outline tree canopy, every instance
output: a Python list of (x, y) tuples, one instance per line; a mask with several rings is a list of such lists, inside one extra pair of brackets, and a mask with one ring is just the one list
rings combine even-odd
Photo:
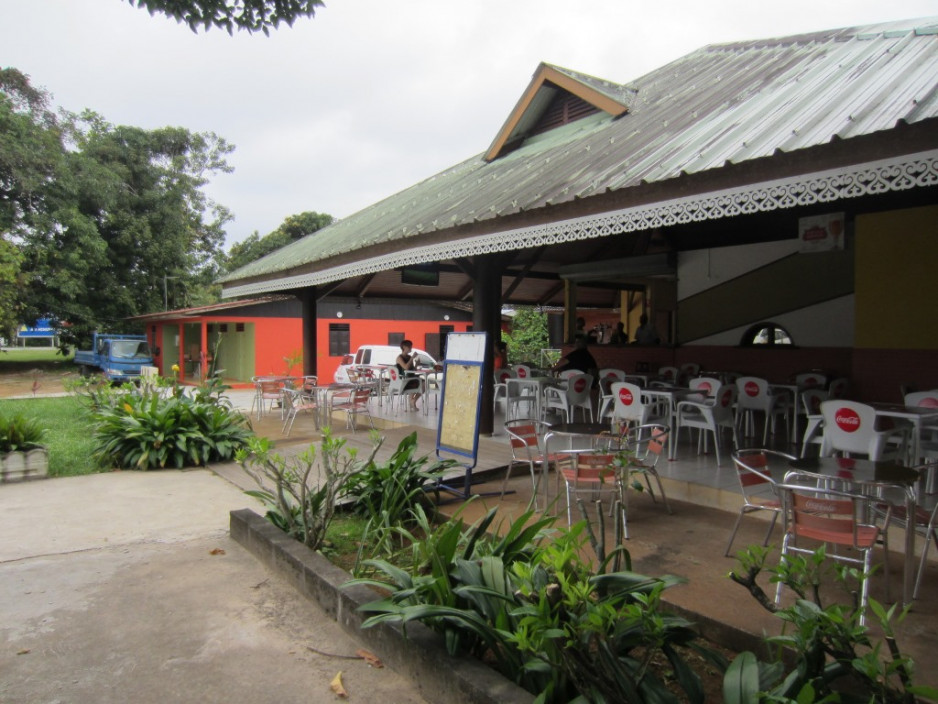
[(152, 14), (161, 13), (188, 25), (193, 32), (197, 32), (200, 27), (207, 30), (213, 26), (224, 29), (231, 35), (234, 29), (244, 30), (250, 33), (260, 31), (268, 36), (271, 28), (276, 29), (282, 22), (292, 26), (295, 19), (314, 16), (316, 8), (324, 6), (323, 0), (128, 0), (131, 5), (146, 9)]
[(270, 253), (319, 230), (333, 223), (333, 217), (327, 214), (307, 211), (302, 213), (289, 216), (273, 231), (262, 237), (256, 231), (242, 241), (233, 245), (228, 253), (226, 267), (227, 272), (233, 271)]
[[(223, 264), (224, 225), (231, 217), (226, 209), (208, 199), (202, 189), (211, 174), (232, 171), (225, 158), (234, 148), (214, 133), (196, 133), (177, 126), (151, 130), (109, 124), (101, 115), (88, 111), (79, 115), (64, 113), (57, 119), (47, 110), (47, 96), (29, 85), (28, 78), (13, 68), (0, 73), (0, 280), (4, 285), (1, 322), (7, 335), (11, 325), (47, 317), (70, 324), (64, 332), (65, 342), (72, 343), (96, 329), (119, 330), (127, 317), (162, 309), (165, 281), (172, 279), (184, 305), (214, 301), (210, 288)], [(13, 291), (5, 284), (16, 281)]]

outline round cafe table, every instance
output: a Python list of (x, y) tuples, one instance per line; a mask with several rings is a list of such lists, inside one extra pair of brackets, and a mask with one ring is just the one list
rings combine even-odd
[[(604, 450), (618, 449), (619, 437), (613, 434), (610, 422), (574, 422), (551, 424), (544, 438), (544, 461), (542, 465), (545, 471), (549, 467), (548, 458), (555, 454), (571, 454), (591, 452), (600, 448)], [(545, 501), (545, 507), (549, 502), (549, 482), (544, 481)], [(556, 447), (562, 441), (567, 446), (562, 448)], [(558, 472), (557, 491), (559, 496), (559, 476)], [(552, 451), (551, 446), (552, 441), (556, 449)]]

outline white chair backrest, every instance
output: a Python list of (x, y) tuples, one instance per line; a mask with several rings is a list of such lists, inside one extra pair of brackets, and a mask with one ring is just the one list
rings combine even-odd
[(610, 379), (614, 381), (624, 381), (625, 373), (623, 370), (615, 368), (601, 368), (598, 373), (598, 378), (601, 380), (605, 379), (608, 380)]
[(495, 379), (496, 383), (505, 383), (509, 378), (513, 378), (514, 374), (513, 370), (509, 369), (500, 369), (495, 372)]
[(572, 406), (585, 405), (586, 401), (590, 399), (593, 377), (589, 374), (578, 373), (568, 378), (566, 391), (568, 403)]
[(869, 454), (875, 430), (875, 410), (866, 404), (840, 399), (830, 399), (821, 403), (821, 412), (824, 418), (824, 440), (823, 447), (825, 452), (840, 451), (852, 453)]
[(689, 377), (693, 377), (699, 374), (701, 368), (698, 363), (685, 363), (680, 366), (680, 373), (685, 376)]
[(690, 389), (698, 391), (700, 395), (698, 398), (690, 398), (687, 400), (701, 401), (705, 401), (709, 398), (712, 398), (717, 390), (721, 385), (720, 380), (710, 377), (699, 377), (690, 380), (688, 385)]
[(821, 415), (821, 403), (829, 398), (828, 391), (818, 388), (802, 390), (801, 394), (801, 398), (804, 409), (807, 415)]
[(672, 366), (665, 366), (658, 369), (658, 375), (664, 380), (673, 383), (677, 383), (679, 379), (680, 373), (679, 368)]
[(717, 425), (730, 425), (734, 423), (734, 406), (737, 400), (737, 390), (735, 386), (729, 384), (718, 386), (714, 395), (713, 412), (713, 416)]
[(528, 365), (519, 364), (514, 366), (513, 369), (514, 374), (517, 378), (524, 379), (530, 378), (532, 376), (531, 369)]
[(938, 389), (934, 389), (929, 391), (917, 392), (906, 394), (904, 398), (904, 402), (906, 406), (915, 407), (938, 408)]
[(558, 373), (558, 378), (568, 380), (572, 377), (582, 374), (583, 372), (573, 369), (568, 369), (570, 370), (565, 370)]
[(845, 399), (849, 392), (849, 381), (845, 376), (832, 380), (829, 389), (829, 397), (832, 399)]
[(626, 382), (616, 382), (611, 385), (610, 390), (613, 396), (614, 406), (613, 417), (622, 420), (644, 423), (647, 417), (646, 407), (642, 400), (642, 389), (636, 385)]
[(823, 389), (827, 382), (827, 376), (818, 372), (806, 372), (795, 375), (795, 383), (800, 390), (817, 389)]
[(768, 381), (759, 377), (747, 376), (742, 376), (737, 379), (735, 383), (737, 391), (737, 399), (738, 407), (742, 409), (747, 409), (768, 410), (772, 405), (773, 400), (771, 396)]

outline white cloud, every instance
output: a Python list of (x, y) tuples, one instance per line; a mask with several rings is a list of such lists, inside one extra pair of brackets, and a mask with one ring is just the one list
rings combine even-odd
[(795, 0), (775, 5), (738, 0), (634, 2), (623, 0), (475, 0), (466, 4), (443, 0), (334, 0), (315, 17), (272, 32), (270, 37), (212, 31), (198, 34), (159, 15), (153, 17), (121, 0), (0, 0), (0, 58), (52, 92), (56, 103), (69, 110), (94, 109), (111, 122), (151, 128), (170, 124), (216, 133), (236, 145), (233, 174), (218, 176), (208, 189), (211, 196), (234, 211), (237, 219), (229, 228), (230, 243), (256, 230), (265, 235), (290, 214), (310, 209), (342, 217), (486, 149), (541, 60), (624, 83), (706, 44), (784, 35), (934, 14), (934, 0), (847, 0), (819, 3), (814, 0)]

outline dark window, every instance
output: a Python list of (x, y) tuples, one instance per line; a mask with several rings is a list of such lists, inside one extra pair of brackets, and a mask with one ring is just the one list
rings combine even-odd
[(329, 323), (329, 356), (343, 356), (350, 352), (350, 324), (343, 324)]
[(741, 340), (740, 344), (743, 346), (790, 346), (794, 345), (793, 339), (788, 331), (778, 324), (771, 322), (762, 322), (748, 328)]
[(388, 345), (395, 346), (400, 346), (400, 343), (406, 338), (405, 333), (401, 332), (392, 332), (388, 334)]
[(227, 323), (223, 323), (219, 325), (220, 329), (220, 333), (227, 333), (228, 329), (228, 327)]
[(236, 332), (240, 333), (245, 331), (245, 324), (240, 322), (236, 324)]

